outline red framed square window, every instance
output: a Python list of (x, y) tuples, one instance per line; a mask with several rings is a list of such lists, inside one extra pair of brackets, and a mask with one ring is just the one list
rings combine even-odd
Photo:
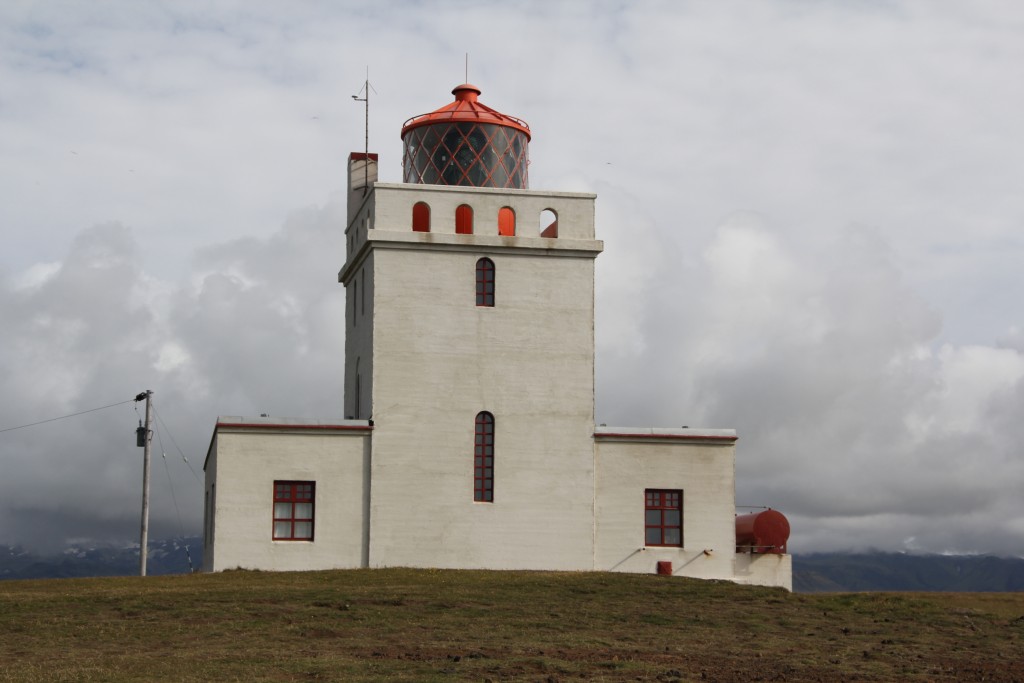
[(682, 528), (682, 508), (683, 492), (679, 490), (647, 489), (645, 493), (645, 546), (656, 546), (682, 547), (683, 543)]
[(273, 519), (272, 536), (273, 540), (291, 540), (312, 541), (314, 537), (315, 482), (303, 481), (274, 481)]

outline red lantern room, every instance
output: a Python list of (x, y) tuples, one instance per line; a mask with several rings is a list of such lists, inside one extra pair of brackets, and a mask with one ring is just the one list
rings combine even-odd
[(478, 101), (481, 90), (476, 86), (464, 83), (453, 90), (455, 101), (433, 112), (414, 117), (405, 122), (401, 135), (404, 144), (403, 161), (403, 181), (408, 183), (528, 189), (528, 144), (531, 136), (529, 126), (520, 119), (500, 113)]

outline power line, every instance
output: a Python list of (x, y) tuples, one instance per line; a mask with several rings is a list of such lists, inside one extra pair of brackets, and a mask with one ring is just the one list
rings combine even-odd
[(161, 451), (161, 455), (167, 477), (169, 487), (177, 518), (179, 530), (179, 535), (182, 540), (188, 562), (190, 573), (194, 573), (194, 570), (188, 544), (185, 540), (183, 525), (173, 486), (173, 480), (170, 474), (169, 467), (167, 463), (166, 454), (162, 441), (161, 432), (159, 429), (155, 429)]
[(163, 419), (154, 403), (153, 409), (158, 421), (163, 427), (164, 431), (168, 433), (169, 439), (176, 449), (187, 466), (201, 486), (205, 485), (203, 481), (195, 470), (182, 450), (178, 445), (172, 434)]
[(27, 424), (1, 429), (0, 432), (1, 433), (38, 425), (85, 414), (133, 402), (137, 399), (133, 398), (125, 401), (74, 413)]

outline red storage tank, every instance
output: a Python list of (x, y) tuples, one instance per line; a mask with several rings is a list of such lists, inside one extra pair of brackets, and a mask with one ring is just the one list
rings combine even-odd
[(735, 516), (736, 552), (786, 554), (786, 546), (790, 533), (790, 526), (788, 520), (782, 513), (770, 508), (759, 512)]

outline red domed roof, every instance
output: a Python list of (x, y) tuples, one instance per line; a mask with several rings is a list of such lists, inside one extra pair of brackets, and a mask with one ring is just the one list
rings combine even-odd
[(452, 92), (455, 97), (455, 101), (430, 113), (424, 114), (410, 118), (403, 126), (401, 134), (403, 138), (408, 131), (426, 125), (453, 122), (467, 122), (492, 124), (510, 127), (523, 132), (529, 141), (531, 136), (528, 124), (522, 120), (499, 112), (479, 102), (478, 97), (482, 91), (476, 86), (468, 83), (457, 86)]

